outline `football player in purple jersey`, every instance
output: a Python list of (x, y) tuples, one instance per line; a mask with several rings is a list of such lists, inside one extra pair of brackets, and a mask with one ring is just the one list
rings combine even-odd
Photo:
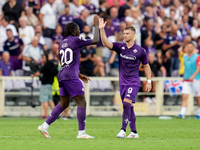
[(86, 111), (86, 102), (84, 94), (84, 87), (80, 79), (84, 82), (87, 83), (89, 80), (89, 78), (79, 73), (80, 57), (80, 48), (84, 46), (95, 44), (99, 43), (99, 31), (98, 27), (99, 23), (99, 17), (95, 14), (93, 24), (95, 28), (94, 38), (92, 40), (90, 39), (85, 39), (81, 37), (79, 37), (80, 33), (80, 31), (79, 27), (76, 23), (72, 22), (68, 23), (65, 27), (65, 29), (64, 33), (65, 39), (60, 43), (59, 48), (59, 56), (61, 64), (61, 69), (59, 73), (58, 74), (58, 78), (60, 90), (60, 94), (61, 100), (59, 104), (54, 107), (56, 108), (53, 109), (51, 114), (43, 124), (38, 127), (38, 130), (42, 133), (44, 137), (48, 138), (52, 138), (49, 135), (48, 131), (49, 125), (55, 121), (59, 116), (69, 105), (70, 99), (72, 98), (77, 102), (78, 106), (77, 111), (77, 115), (79, 127), (79, 131), (77, 137), (78, 138), (95, 138), (85, 133)]
[(133, 103), (135, 103), (135, 98), (139, 90), (141, 82), (139, 76), (139, 71), (140, 61), (143, 64), (146, 77), (147, 77), (146, 92), (149, 92), (151, 89), (151, 70), (148, 63), (146, 50), (138, 45), (134, 42), (135, 30), (136, 29), (132, 26), (127, 26), (124, 30), (124, 39), (125, 43), (113, 42), (115, 43), (108, 42), (104, 28), (105, 28), (106, 22), (101, 18), (100, 17), (99, 23), (100, 35), (101, 33), (101, 38), (103, 45), (117, 53), (119, 60), (119, 77), (120, 93), (123, 105), (123, 106), (122, 126), (120, 131), (117, 135), (118, 138), (122, 138), (126, 137), (126, 128), (129, 122), (129, 124), (131, 129), (131, 133), (129, 134), (127, 138), (138, 138), (139, 136), (136, 129), (136, 118), (133, 107)]

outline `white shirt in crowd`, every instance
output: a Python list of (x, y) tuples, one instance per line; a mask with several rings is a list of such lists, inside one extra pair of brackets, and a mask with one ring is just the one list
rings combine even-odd
[(4, 51), (3, 50), (4, 43), (7, 39), (6, 30), (4, 26), (2, 25), (0, 25), (0, 52)]
[(191, 37), (199, 37), (200, 35), (200, 28), (197, 28), (197, 29), (194, 27), (192, 27), (191, 30)]
[[(35, 47), (34, 47), (30, 44), (28, 45), (26, 45), (23, 50), (22, 55), (28, 57), (28, 58), (32, 58), (37, 61), (41, 59), (42, 57), (43, 52), (39, 46)], [(30, 67), (24, 64), (26, 64), (26, 61), (23, 61), (23, 65), (22, 69), (26, 71), (30, 71)]]
[(35, 35), (35, 32), (32, 26), (26, 26), (25, 28), (21, 28), (20, 26), (19, 31), (19, 36), (23, 41), (25, 45), (30, 44), (32, 40)]
[(57, 24), (56, 16), (56, 12), (53, 8), (49, 3), (47, 3), (43, 6), (42, 7), (40, 11), (41, 14), (43, 14), (43, 21), (45, 27), (46, 25), (46, 27), (51, 29), (55, 29)]

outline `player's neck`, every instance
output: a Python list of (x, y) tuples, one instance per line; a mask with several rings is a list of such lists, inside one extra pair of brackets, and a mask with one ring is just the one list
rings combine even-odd
[(130, 42), (126, 42), (127, 48), (131, 48), (135, 43), (134, 41), (128, 41)]

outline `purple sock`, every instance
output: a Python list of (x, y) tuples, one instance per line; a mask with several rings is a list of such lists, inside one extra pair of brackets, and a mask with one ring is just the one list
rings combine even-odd
[(49, 125), (55, 121), (64, 110), (60, 105), (59, 103), (58, 105), (56, 105), (52, 111), (50, 116), (47, 118), (46, 123)]
[(131, 108), (131, 114), (129, 119), (130, 123), (129, 123), (131, 130), (131, 131), (135, 131), (136, 133), (136, 118), (134, 110), (134, 109), (133, 105)]
[(77, 110), (77, 115), (79, 127), (79, 130), (85, 130), (85, 126), (86, 116), (86, 108), (80, 107), (78, 107)]
[(131, 104), (126, 102), (123, 102), (123, 109), (122, 124), (122, 128), (120, 128), (126, 131), (126, 128), (129, 122), (129, 120), (131, 113), (131, 109), (130, 111), (131, 107)]

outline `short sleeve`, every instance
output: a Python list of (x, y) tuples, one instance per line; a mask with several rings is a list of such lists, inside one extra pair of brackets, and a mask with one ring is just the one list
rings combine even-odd
[(200, 54), (197, 58), (196, 65), (199, 66), (200, 66)]
[(80, 47), (91, 45), (92, 44), (92, 40), (90, 39), (86, 39), (82, 37), (76, 37), (74, 41), (77, 46), (77, 47), (82, 48)]
[(120, 52), (121, 47), (121, 43), (115, 42), (111, 43), (113, 44), (113, 48), (111, 50), (115, 51), (117, 54)]
[(141, 57), (141, 61), (143, 65), (144, 65), (148, 64), (147, 53), (145, 49), (140, 49), (142, 50)]
[(47, 7), (46, 6), (48, 5), (45, 5), (40, 9), (40, 13), (44, 15), (44, 13), (45, 15), (47, 11)]

